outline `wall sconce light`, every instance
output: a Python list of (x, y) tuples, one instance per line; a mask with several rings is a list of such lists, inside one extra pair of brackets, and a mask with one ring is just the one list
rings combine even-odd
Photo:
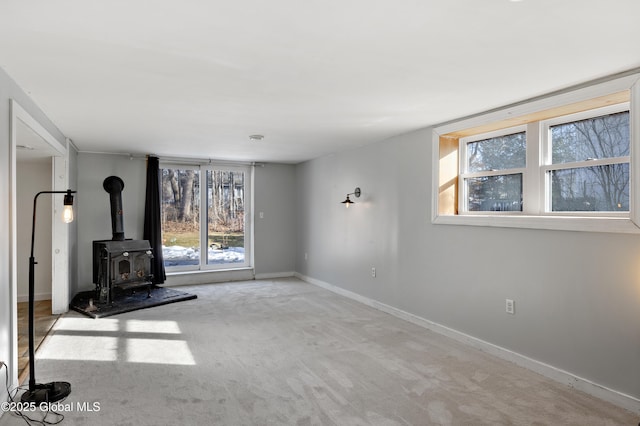
[(349, 208), (350, 204), (354, 204), (354, 201), (351, 201), (349, 197), (350, 195), (354, 195), (357, 198), (359, 198), (361, 194), (361, 189), (358, 187), (356, 187), (353, 193), (351, 193), (347, 194), (345, 201), (341, 202), (344, 204), (345, 204), (346, 208)]

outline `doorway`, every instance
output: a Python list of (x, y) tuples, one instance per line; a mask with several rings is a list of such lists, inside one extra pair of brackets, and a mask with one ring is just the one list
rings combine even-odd
[[(28, 343), (28, 315), (23, 315), (29, 298), (29, 260), (30, 255), (34, 196), (41, 191), (46, 191), (67, 189), (67, 148), (56, 139), (16, 102), (11, 100), (11, 129), (12, 203), (11, 256), (12, 320), (12, 382), (16, 382), (19, 377), (18, 371), (25, 363), (25, 348)], [(68, 230), (60, 220), (55, 220), (56, 210), (62, 212), (62, 198), (43, 193), (38, 199), (33, 255), (36, 260), (34, 279), (36, 308), (36, 345), (46, 335), (57, 315), (68, 310), (69, 290), (69, 265)]]

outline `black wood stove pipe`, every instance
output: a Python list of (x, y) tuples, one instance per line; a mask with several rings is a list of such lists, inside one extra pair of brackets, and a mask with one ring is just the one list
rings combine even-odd
[(125, 241), (124, 230), (122, 198), (121, 194), (124, 187), (124, 183), (122, 179), (116, 176), (109, 176), (103, 182), (103, 187), (110, 195), (111, 216), (113, 241)]

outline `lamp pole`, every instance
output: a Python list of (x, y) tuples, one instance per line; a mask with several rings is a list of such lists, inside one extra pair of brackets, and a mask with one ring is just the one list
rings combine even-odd
[(32, 231), (31, 238), (31, 249), (29, 261), (29, 341), (29, 368), (30, 372), (29, 389), (23, 393), (21, 398), (22, 402), (30, 403), (55, 402), (65, 398), (71, 393), (71, 385), (67, 382), (52, 382), (44, 384), (37, 384), (35, 377), (34, 312), (35, 283), (34, 276), (36, 262), (34, 256), (34, 249), (36, 218), (37, 199), (42, 194), (66, 194), (64, 198), (64, 207), (63, 220), (67, 223), (71, 222), (73, 218), (72, 205), (73, 207), (73, 194), (77, 191), (68, 190), (64, 191), (42, 191), (37, 193), (34, 198), (33, 205)]

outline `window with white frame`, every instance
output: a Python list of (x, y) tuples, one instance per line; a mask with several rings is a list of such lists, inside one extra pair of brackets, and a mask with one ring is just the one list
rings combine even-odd
[(546, 150), (542, 169), (545, 179), (545, 212), (599, 212), (605, 215), (615, 212), (629, 213), (630, 166), (630, 134), (629, 107), (626, 103), (619, 106), (591, 111), (547, 121), (543, 123), (543, 134)]
[(163, 251), (165, 266), (169, 271), (190, 270), (236, 269), (250, 266), (250, 196), (251, 168), (247, 166), (237, 166), (228, 164), (200, 166), (173, 164), (163, 164), (162, 172), (162, 215)]
[(640, 98), (637, 74), (509, 108), (434, 128), (434, 184), (433, 223), (623, 232), (637, 232), (639, 211), (634, 202), (634, 170), (640, 170), (640, 154), (631, 147), (638, 145), (640, 138), (632, 124), (640, 115), (634, 106)]
[(463, 162), (461, 166), (461, 183), (463, 212), (509, 212), (522, 211), (523, 201), (523, 180), (526, 164), (526, 132), (523, 128), (519, 128), (479, 135), (460, 139)]

